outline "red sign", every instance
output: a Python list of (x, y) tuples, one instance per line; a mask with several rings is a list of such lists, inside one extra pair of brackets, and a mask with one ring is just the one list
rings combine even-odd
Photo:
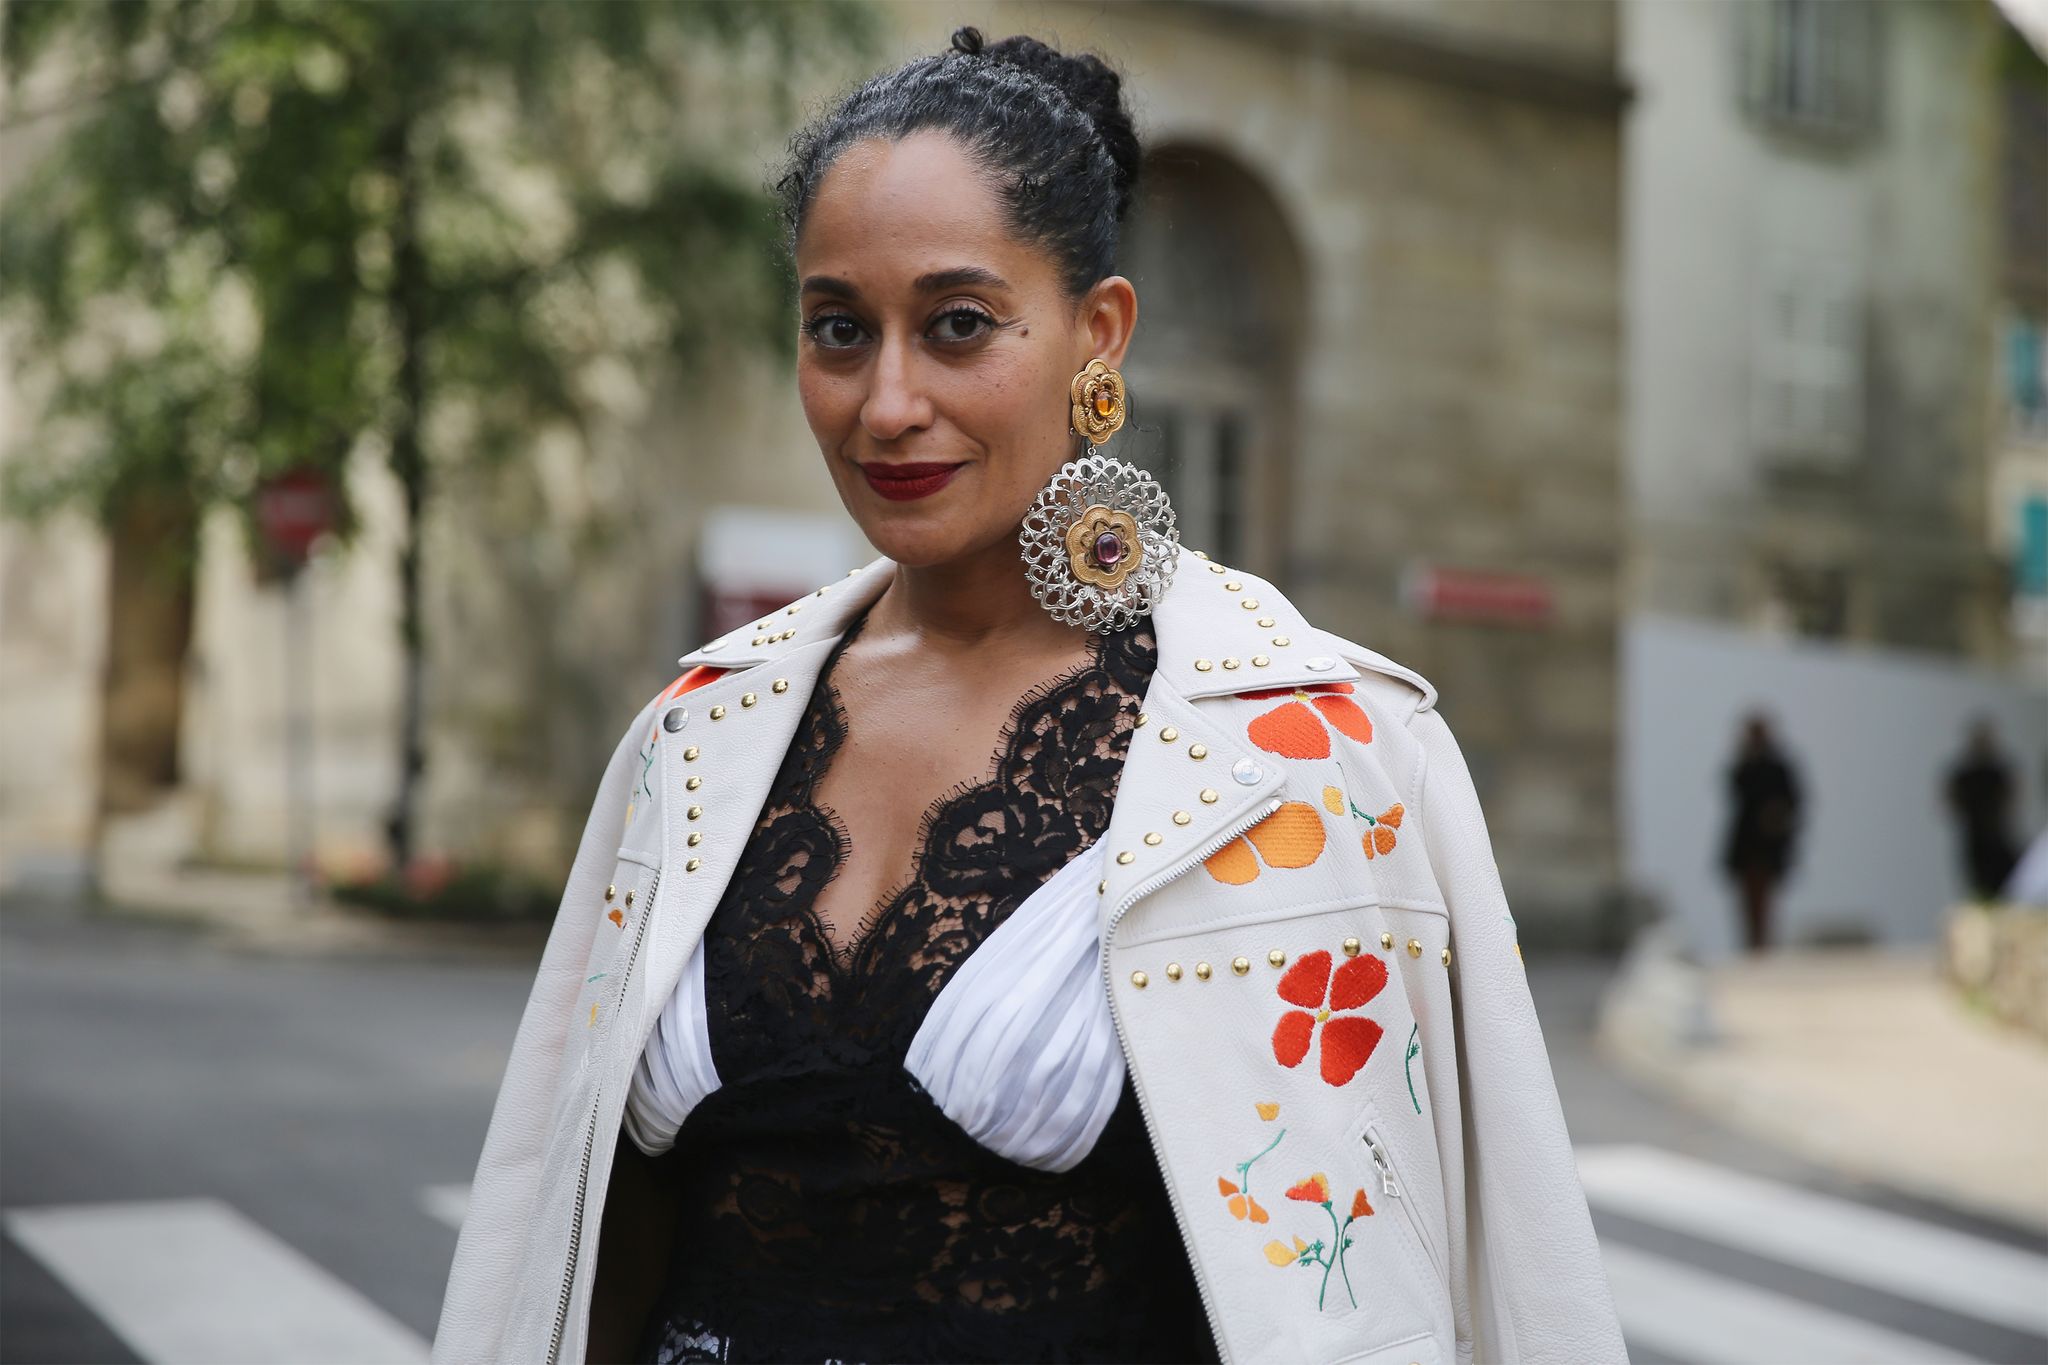
[(336, 508), (330, 477), (319, 470), (303, 467), (279, 475), (265, 482), (256, 496), (256, 518), (261, 535), (269, 549), (295, 568), (306, 563), (313, 542), (334, 527)]
[(1457, 620), (1516, 625), (1540, 625), (1548, 623), (1554, 611), (1554, 596), (1547, 581), (1531, 576), (1506, 573), (1414, 566), (1403, 577), (1403, 595), (1411, 610), (1427, 619)]

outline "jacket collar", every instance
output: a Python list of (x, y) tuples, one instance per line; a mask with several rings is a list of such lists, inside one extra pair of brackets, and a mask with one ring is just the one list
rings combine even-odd
[[(1192, 700), (1256, 690), (1355, 680), (1358, 676), (1335, 639), (1312, 627), (1270, 583), (1191, 551), (1184, 551), (1173, 584), (1156, 605), (1152, 621), (1158, 652), (1158, 673), (1180, 697)], [(679, 658), (681, 667), (709, 666), (736, 671), (782, 660), (817, 642), (834, 642), (858, 613), (880, 597), (895, 570), (892, 560), (879, 559)]]
[[(1250, 745), (1229, 713), (1200, 703), (1243, 692), (1352, 681), (1360, 675), (1345, 656), (1357, 649), (1315, 628), (1267, 581), (1185, 550), (1174, 581), (1151, 615), (1159, 659), (1123, 769), (1109, 826), (1102, 839), (1101, 927), (1106, 931), (1122, 908), (1180, 876), (1275, 807), (1283, 779), (1279, 763)], [(753, 752), (782, 752), (831, 646), (859, 612), (879, 597), (894, 574), (893, 561), (880, 559), (678, 659), (685, 668), (703, 665), (732, 670), (690, 698), (699, 714), (774, 680), (787, 685), (774, 705), (737, 711), (715, 728), (731, 740), (779, 715), (783, 724), (750, 736)], [(759, 785), (721, 812), (748, 828), (778, 764), (760, 764)], [(736, 837), (716, 842), (736, 849)]]

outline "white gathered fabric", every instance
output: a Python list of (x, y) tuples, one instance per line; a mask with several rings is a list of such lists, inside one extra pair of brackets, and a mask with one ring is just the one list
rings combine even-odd
[(641, 1152), (653, 1157), (672, 1147), (684, 1118), (721, 1084), (711, 1054), (706, 1012), (704, 944), (700, 939), (657, 1023), (635, 1069), (629, 1088), (623, 1126)]
[[(1033, 892), (959, 967), (934, 1000), (911, 1043), (904, 1066), (948, 1117), (984, 1146), (1022, 1165), (1055, 1172), (1069, 1170), (1090, 1152), (1121, 1098), (1126, 1066), (1100, 979), (1095, 883), (1101, 875), (1103, 851), (1099, 844), (1084, 850)], [(625, 1115), (628, 1134), (644, 1153), (655, 1156), (671, 1147), (687, 1114), (719, 1085), (709, 1052), (701, 943), (662, 1013), (634, 1074)]]
[(1095, 888), (1102, 871), (1103, 848), (1099, 843), (1081, 852), (1038, 888), (964, 960), (932, 1003), (908, 1051), (905, 1066), (949, 1117), (984, 1146), (1020, 1164), (1054, 1172), (1069, 1170), (1090, 1152), (1121, 1096), (1126, 1065), (1101, 981)]

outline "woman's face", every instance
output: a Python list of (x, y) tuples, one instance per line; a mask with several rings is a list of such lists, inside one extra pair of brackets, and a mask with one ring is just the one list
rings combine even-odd
[(843, 151), (814, 192), (796, 248), (802, 324), (797, 376), (803, 409), (840, 496), (868, 539), (886, 556), (910, 568), (944, 564), (1012, 537), (1038, 491), (1073, 453), (1068, 392), (1073, 376), (1094, 356), (1119, 367), (1136, 317), (1135, 293), (1120, 275), (1098, 282), (1078, 304), (1064, 294), (1055, 260), (1038, 245), (1013, 238), (986, 174), (948, 134), (924, 131), (896, 141), (866, 140)]

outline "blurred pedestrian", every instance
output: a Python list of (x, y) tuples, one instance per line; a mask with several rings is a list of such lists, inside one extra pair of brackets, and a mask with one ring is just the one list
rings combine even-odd
[(1150, 475), (1098, 450), (1125, 421), (1123, 361), (1137, 317), (1136, 287), (1112, 268), (1142, 155), (1119, 75), (1097, 58), (961, 28), (950, 48), (874, 78), (797, 137), (782, 186), (800, 290), (796, 392), (841, 500), (882, 558), (693, 653), (620, 738), (523, 1017), (478, 1168), (433, 1352), (436, 1363), (729, 1360), (1555, 1360), (1622, 1365), (1623, 1345), (1471, 773), (1425, 679), (1311, 624), (1269, 583), (1179, 546), (1165, 492)]
[(1945, 785), (1946, 800), (1958, 823), (1964, 874), (1972, 895), (1979, 901), (1996, 900), (2019, 855), (2009, 825), (2015, 785), (2011, 765), (1999, 747), (1994, 726), (1988, 717), (1978, 716), (1971, 724), (1965, 750), (1948, 772)]
[(1738, 887), (1746, 946), (1752, 952), (1762, 952), (1770, 943), (1770, 926), (1777, 887), (1792, 865), (1801, 813), (1801, 787), (1793, 766), (1779, 749), (1767, 718), (1760, 711), (1747, 717), (1736, 759), (1727, 772), (1730, 814), (1721, 862)]

